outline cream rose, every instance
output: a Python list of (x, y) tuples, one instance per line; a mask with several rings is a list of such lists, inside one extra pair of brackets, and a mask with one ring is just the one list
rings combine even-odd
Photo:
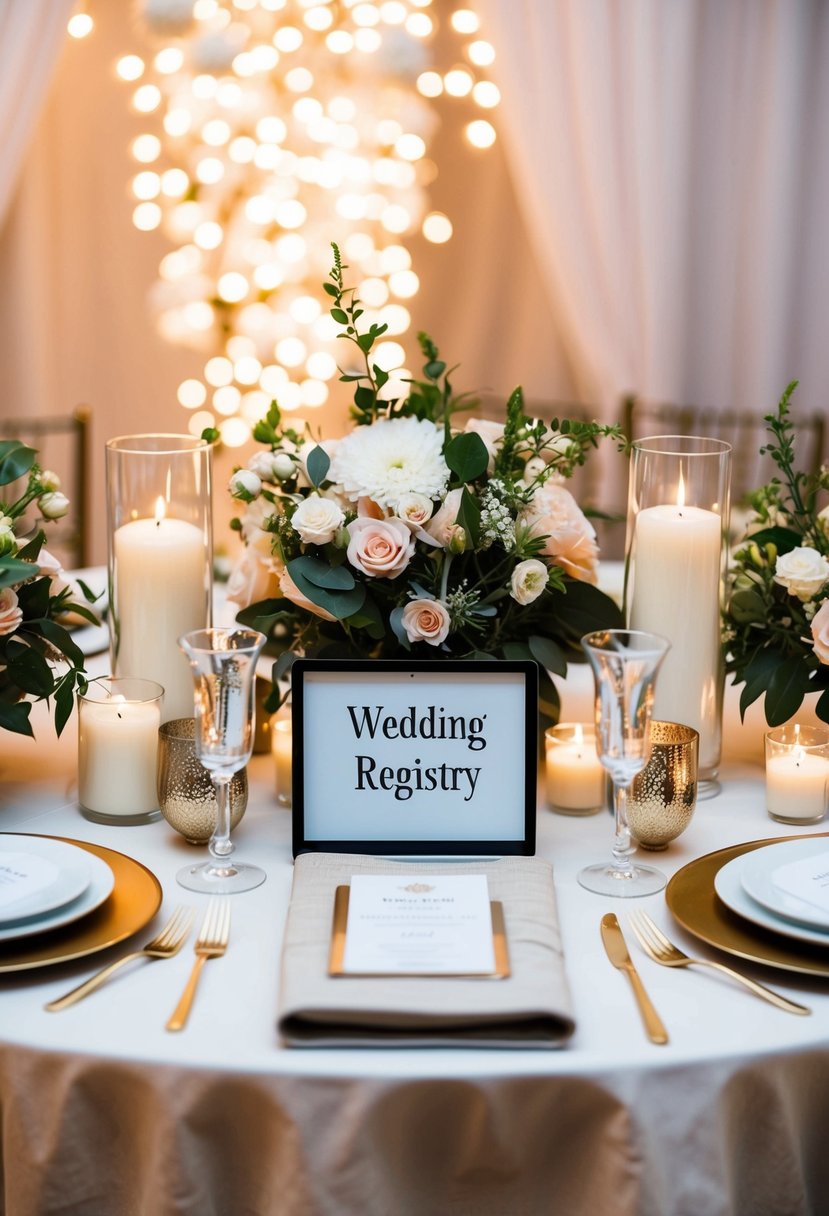
[(408, 526), (400, 519), (375, 520), (369, 517), (355, 519), (348, 527), (349, 541), (347, 549), (347, 557), (350, 563), (371, 577), (384, 578), (396, 578), (406, 569), (414, 551), (415, 541)]
[(448, 547), (452, 539), (454, 526), (456, 522), (462, 496), (462, 488), (450, 490), (436, 513), (430, 520), (425, 529), (426, 534), (431, 537), (433, 541), (442, 547)]
[(252, 603), (275, 596), (279, 588), (279, 577), (282, 567), (269, 556), (264, 556), (254, 548), (246, 548), (231, 573), (227, 586), (227, 599), (243, 608)]
[(811, 629), (813, 639), (814, 651), (822, 664), (829, 664), (829, 598), (823, 602), (812, 620)]
[(56, 520), (66, 515), (69, 509), (69, 499), (59, 491), (53, 491), (42, 495), (38, 500), (38, 506), (43, 517), (48, 520)]
[(814, 548), (806, 546), (793, 549), (788, 553), (778, 556), (775, 567), (774, 581), (786, 588), (789, 593), (804, 602), (812, 598), (829, 579), (829, 561)]
[(515, 568), (512, 574), (510, 596), (521, 605), (527, 605), (535, 601), (545, 590), (548, 580), (548, 570), (544, 563), (537, 559), (528, 559), (519, 563)]
[(18, 596), (12, 588), (7, 587), (0, 590), (0, 636), (4, 636), (14, 632), (22, 622), (23, 614), (18, 605)]
[(299, 589), (287, 570), (283, 570), (279, 580), (279, 585), (284, 597), (296, 605), (327, 621), (335, 621), (335, 617), (325, 609), (309, 600)]
[(444, 604), (439, 601), (428, 599), (418, 599), (409, 602), (403, 610), (402, 623), (410, 643), (424, 642), (433, 646), (439, 646), (448, 635), (450, 627), (450, 615)]
[(291, 520), (292, 526), (305, 544), (323, 545), (331, 542), (344, 521), (344, 513), (334, 501), (313, 493), (303, 500), (296, 509)]
[(598, 550), (595, 532), (569, 491), (560, 486), (547, 482), (534, 493), (532, 501), (519, 518), (519, 523), (528, 528), (532, 537), (546, 537), (542, 553), (554, 564), (559, 565), (573, 578), (595, 584), (597, 580)]
[(416, 529), (420, 528), (428, 522), (433, 513), (433, 501), (424, 495), (412, 492), (404, 495), (397, 501), (395, 515)]

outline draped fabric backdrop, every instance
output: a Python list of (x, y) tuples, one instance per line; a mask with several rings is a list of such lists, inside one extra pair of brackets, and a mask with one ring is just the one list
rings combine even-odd
[[(498, 56), (492, 70), (502, 92), (497, 149), (484, 156), (465, 150), (456, 125), (473, 114), (441, 102), (442, 127), (432, 152), (440, 173), (431, 190), (433, 206), (452, 215), (456, 235), (446, 247), (410, 241), (422, 289), (414, 304), (409, 360), (416, 366), (414, 332), (429, 330), (449, 360), (463, 364), (455, 384), (505, 394), (519, 381), (532, 399), (588, 401), (608, 420), (616, 418), (619, 395), (627, 391), (711, 406), (767, 410), (793, 375), (802, 379), (796, 409), (821, 409), (829, 376), (829, 346), (823, 332), (829, 305), (829, 140), (829, 6), (821, 0), (625, 0), (475, 0)], [(0, 232), (0, 365), (3, 369), (0, 416), (68, 411), (80, 401), (93, 408), (92, 502), (103, 502), (103, 440), (120, 432), (185, 429), (187, 416), (175, 401), (177, 384), (200, 369), (199, 357), (161, 342), (145, 302), (167, 244), (161, 235), (138, 233), (131, 225), (129, 142), (148, 125), (129, 110), (129, 89), (115, 78), (114, 63), (125, 52), (150, 53), (131, 3), (95, 3), (96, 31), (81, 44), (66, 38), (45, 110), (29, 145), (15, 198)], [(0, 0), (0, 130), (0, 219), (19, 153), (64, 28), (69, 0)], [(608, 449), (603, 505), (623, 503), (626, 469)], [(343, 404), (311, 415), (331, 434), (342, 430)], [(105, 523), (99, 510), (94, 521), (93, 557), (105, 558)], [(224, 455), (218, 479), (245, 455), (239, 450)], [(226, 505), (217, 491), (217, 540), (228, 539), (219, 514)], [(436, 0), (442, 20), (457, 6)]]

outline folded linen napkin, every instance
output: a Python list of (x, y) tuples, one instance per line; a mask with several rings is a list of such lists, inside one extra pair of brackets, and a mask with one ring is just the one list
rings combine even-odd
[[(573, 1033), (574, 1023), (559, 934), (552, 867), (536, 858), (506, 858), (495, 861), (454, 863), (398, 862), (377, 858), (335, 854), (304, 854), (296, 859), (292, 893), (283, 945), (278, 1028), (287, 1046), (486, 1046), (530, 1048), (559, 1046)], [(511, 975), (501, 980), (442, 977), (332, 977), (327, 974), (336, 886), (348, 885), (353, 874), (427, 874), (487, 874), (490, 898), (503, 903)]]

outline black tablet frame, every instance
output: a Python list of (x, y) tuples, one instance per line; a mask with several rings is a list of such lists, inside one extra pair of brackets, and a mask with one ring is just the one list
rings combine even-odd
[[(535, 855), (538, 746), (538, 670), (535, 662), (519, 660), (466, 661), (445, 659), (418, 661), (297, 659), (291, 669), (292, 725), (292, 840), (294, 857), (306, 852), (326, 852), (400, 857), (413, 856), (457, 857), (530, 856)], [(425, 839), (396, 840), (307, 839), (305, 831), (305, 742), (304, 733), (305, 673), (383, 672), (413, 678), (419, 673), (436, 672), (460, 682), (466, 674), (491, 672), (494, 666), (503, 672), (524, 675), (524, 728), (523, 838), (507, 840), (435, 840)]]

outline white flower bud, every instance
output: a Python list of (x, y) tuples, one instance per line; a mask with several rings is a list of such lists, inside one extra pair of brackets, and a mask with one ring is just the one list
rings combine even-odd
[(61, 485), (61, 481), (58, 475), (54, 472), (50, 470), (44, 470), (40, 473), (39, 480), (45, 491), (56, 491), (60, 489)]
[(68, 512), (69, 506), (69, 499), (62, 493), (56, 491), (44, 494), (38, 500), (38, 506), (43, 517), (49, 520), (55, 520), (60, 518)]
[(251, 502), (261, 494), (262, 484), (260, 477), (255, 473), (247, 469), (241, 469), (234, 473), (230, 480), (229, 485), (230, 492), (233, 497), (244, 502)]
[(274, 456), (272, 464), (273, 476), (280, 481), (285, 481), (290, 479), (295, 475), (297, 467), (296, 463), (291, 457), (284, 453), (281, 453)]

